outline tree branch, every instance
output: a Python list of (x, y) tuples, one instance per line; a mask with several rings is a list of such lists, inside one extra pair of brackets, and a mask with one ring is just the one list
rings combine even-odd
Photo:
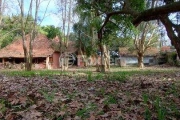
[(180, 11), (180, 0), (179, 2), (175, 2), (171, 4), (166, 5), (154, 8), (149, 9), (142, 12), (138, 13), (135, 11), (127, 10), (113, 11), (115, 12), (106, 13), (106, 17), (104, 21), (104, 22), (99, 30), (99, 32), (101, 32), (107, 23), (108, 23), (111, 16), (116, 15), (125, 14), (130, 15), (135, 19), (131, 22), (136, 26), (137, 26), (143, 21), (148, 21), (152, 20), (159, 19), (159, 16), (163, 14), (167, 14)]
[(100, 32), (101, 32), (107, 23), (108, 23), (111, 16), (121, 14), (128, 14), (133, 16), (137, 16), (138, 15), (137, 12), (136, 12), (129, 10), (122, 10), (120, 11), (116, 11), (108, 13), (106, 13), (106, 17), (102, 26), (99, 31)]
[(165, 5), (160, 7), (154, 8), (149, 9), (144, 11), (140, 13), (139, 14), (136, 18), (132, 21), (135, 26), (137, 26), (143, 21), (148, 21), (152, 20), (159, 19), (159, 16), (165, 14), (167, 14), (180, 11), (180, 0), (179, 2), (175, 2), (171, 4)]

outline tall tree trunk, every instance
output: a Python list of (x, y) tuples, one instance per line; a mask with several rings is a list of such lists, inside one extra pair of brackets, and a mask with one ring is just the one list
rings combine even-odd
[(25, 66), (26, 70), (27, 71), (31, 71), (32, 69), (32, 58), (29, 54), (27, 57), (26, 55), (26, 68)]
[(0, 26), (2, 24), (3, 14), (5, 10), (5, 6), (6, 0), (0, 0)]
[[(167, 34), (171, 41), (171, 43), (175, 48), (177, 52), (179, 59), (180, 57), (180, 25), (176, 25), (172, 23), (168, 17), (168, 15), (164, 15), (160, 16), (160, 19), (164, 26), (165, 26), (167, 33)], [(176, 32), (177, 34), (178, 35), (175, 34)]]
[[(64, 58), (62, 58), (63, 64), (60, 65), (62, 65), (62, 69), (63, 71), (68, 69), (69, 63), (69, 54), (67, 50), (68, 50), (68, 43), (69, 39), (70, 27), (71, 14), (72, 0), (69, 1), (69, 4), (67, 0), (63, 1), (63, 0), (61, 2), (64, 8), (62, 10), (63, 26), (62, 28), (63, 28), (64, 37), (64, 41), (61, 42), (65, 44), (61, 44), (64, 45), (64, 49), (63, 50), (61, 49), (62, 50), (64, 54)], [(67, 25), (67, 30), (66, 30), (65, 26)], [(69, 7), (69, 9), (66, 8)], [(67, 35), (66, 33), (67, 32)]]
[(99, 70), (101, 72), (107, 72), (105, 71), (110, 70), (110, 59), (109, 52), (106, 46), (106, 45), (99, 44), (101, 45), (99, 46), (101, 51), (101, 63), (100, 67), (98, 66), (97, 70)]
[(67, 22), (68, 20), (67, 24), (68, 28), (67, 26), (67, 31), (65, 43), (66, 48), (65, 55), (66, 53), (65, 64), (65, 70), (67, 70), (69, 66), (69, 59), (68, 46), (69, 39), (70, 29), (71, 13), (71, 9), (72, 5), (71, 6), (72, 0), (70, 0), (69, 3), (68, 7), (69, 7), (68, 11), (66, 12), (68, 12), (68, 16), (64, 16), (67, 17)]
[(3, 5), (2, 0), (0, 0), (0, 24), (1, 26), (2, 18), (2, 13)]
[(144, 68), (143, 58), (143, 54), (142, 53), (138, 53), (138, 67), (143, 68)]
[(105, 58), (106, 66), (105, 66), (107, 70), (110, 70), (110, 53), (106, 45), (104, 45), (104, 52), (105, 50), (104, 54)]
[(107, 56), (105, 52), (107, 51), (106, 47), (107, 46), (103, 44), (102, 39), (102, 31), (101, 29), (98, 33), (99, 46), (101, 53), (101, 62), (100, 67), (98, 66), (97, 65), (98, 69), (97, 70), (101, 72), (105, 72), (107, 71), (106, 67), (107, 69), (107, 60), (106, 62)]
[[(64, 15), (64, 12), (67, 12), (63, 9), (65, 8), (62, 8), (62, 18), (61, 16), (62, 20), (63, 24), (62, 22), (62, 28), (63, 34), (61, 38), (59, 44), (60, 42), (60, 47), (61, 59), (60, 57), (61, 61), (60, 59), (61, 65), (61, 70), (64, 71), (65, 70), (64, 63), (65, 54), (63, 53), (65, 52), (64, 48), (63, 44), (64, 46), (65, 36), (65, 20), (64, 16), (67, 16), (65, 15), (67, 14)], [(64, 7), (64, 0), (61, 0), (61, 4), (63, 4), (60, 6)]]
[(29, 70), (31, 68), (27, 67), (29, 66), (28, 63), (28, 51), (26, 41), (25, 32), (25, 28), (24, 13), (24, 1), (22, 0), (21, 1), (19, 4), (21, 12), (21, 25), (22, 39), (24, 54), (25, 66), (25, 70)]
[(100, 72), (105, 72), (106, 70), (106, 66), (104, 52), (104, 47), (102, 43), (100, 45), (101, 55), (101, 59)]
[(27, 26), (26, 25), (28, 21), (27, 21), (29, 16), (34, 16), (32, 15), (33, 7), (32, 9), (33, 4), (33, 0), (30, 1), (30, 5), (28, 13), (26, 20), (25, 22), (24, 4), (24, 0), (21, 0), (21, 3), (19, 0), (19, 5), (21, 12), (21, 25), (22, 39), (23, 45), (25, 65), (25, 70), (30, 71), (32, 70), (32, 59), (33, 43), (36, 36), (36, 30), (37, 22), (38, 12), (40, 1), (38, 0), (35, 1), (35, 9), (34, 20), (31, 25), (29, 29), (30, 29), (30, 32), (28, 38), (29, 36), (29, 44), (26, 37), (26, 33), (25, 32), (27, 28), (26, 28)]

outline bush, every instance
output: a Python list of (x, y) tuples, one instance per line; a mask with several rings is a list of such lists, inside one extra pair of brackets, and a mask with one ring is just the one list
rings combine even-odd
[(177, 53), (175, 52), (170, 52), (172, 53), (167, 53), (167, 63), (171, 65), (176, 66), (177, 64)]

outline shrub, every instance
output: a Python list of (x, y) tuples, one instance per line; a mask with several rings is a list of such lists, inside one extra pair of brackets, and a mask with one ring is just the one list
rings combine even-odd
[(167, 53), (167, 63), (174, 66), (177, 65), (177, 53), (175, 52), (170, 52), (172, 53)]

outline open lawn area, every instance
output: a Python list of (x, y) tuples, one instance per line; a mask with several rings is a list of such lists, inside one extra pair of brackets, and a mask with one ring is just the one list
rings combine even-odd
[(116, 67), (112, 68), (110, 72), (104, 73), (99, 73), (95, 72), (95, 68), (82, 69), (72, 68), (67, 72), (62, 72), (59, 70), (38, 70), (29, 72), (12, 70), (11, 71), (1, 70), (0, 75), (0, 119), (3, 120), (75, 120), (144, 120), (178, 120), (180, 117), (180, 68), (166, 67), (160, 67), (148, 67), (144, 69), (141, 69), (133, 67), (122, 68)]

